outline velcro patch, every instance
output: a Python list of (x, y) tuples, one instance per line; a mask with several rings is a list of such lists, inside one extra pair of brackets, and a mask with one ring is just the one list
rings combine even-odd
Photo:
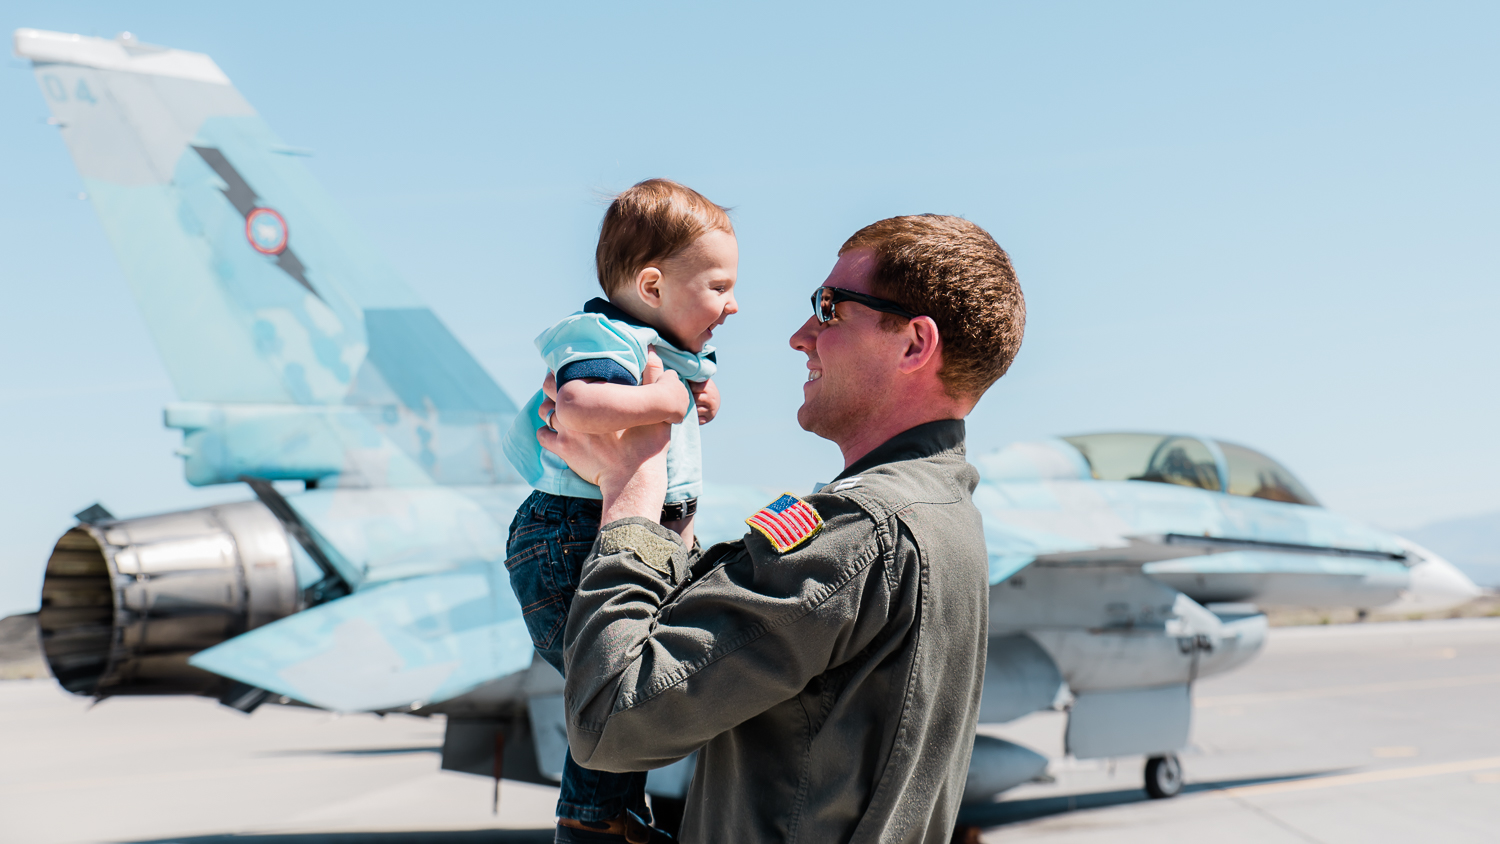
[(747, 519), (746, 523), (767, 538), (779, 553), (786, 553), (819, 532), (824, 526), (823, 520), (814, 508), (789, 493), (785, 494)]
[(607, 555), (625, 552), (632, 552), (648, 565), (670, 578), (672, 574), (671, 559), (682, 550), (679, 544), (656, 534), (640, 524), (626, 524), (604, 530), (599, 539), (599, 555)]

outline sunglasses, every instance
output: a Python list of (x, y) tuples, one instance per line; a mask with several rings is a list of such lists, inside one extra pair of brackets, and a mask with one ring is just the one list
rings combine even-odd
[(909, 320), (919, 316), (888, 300), (836, 287), (823, 286), (814, 291), (811, 301), (817, 320), (825, 323), (831, 321), (836, 314), (835, 305), (840, 302), (851, 301), (877, 311), (893, 314)]

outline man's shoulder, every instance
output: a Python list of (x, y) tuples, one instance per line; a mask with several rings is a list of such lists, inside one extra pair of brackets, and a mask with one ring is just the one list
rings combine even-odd
[(888, 518), (915, 504), (947, 504), (967, 500), (970, 476), (978, 473), (958, 454), (942, 454), (918, 459), (902, 460), (874, 466), (824, 486), (819, 490), (819, 494), (843, 497), (858, 505), (877, 520)]
[(836, 567), (855, 562), (873, 542), (878, 529), (876, 519), (852, 497), (822, 491), (800, 497), (789, 492), (775, 498), (744, 520), (749, 532), (736, 544), (757, 560), (774, 560), (780, 565), (799, 562), (819, 566), (831, 565)]

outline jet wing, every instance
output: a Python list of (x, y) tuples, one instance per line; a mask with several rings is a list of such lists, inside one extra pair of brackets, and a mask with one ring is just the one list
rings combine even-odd
[(1126, 537), (1126, 544), (1118, 547), (1103, 547), (1038, 554), (1034, 562), (1038, 566), (1107, 566), (1140, 565), (1235, 552), (1253, 552), (1297, 559), (1314, 558), (1329, 558), (1352, 561), (1375, 561), (1383, 563), (1402, 563), (1407, 559), (1404, 551), (1369, 548), (1354, 548), (1218, 536), (1198, 536), (1174, 533)]
[(189, 660), (192, 665), (312, 705), (336, 711), (379, 711), (416, 708), (426, 702), (450, 699), (493, 679), (524, 670), (532, 663), (533, 648), (503, 567), (478, 563), (437, 574), (372, 586), (356, 594), (292, 615), (198, 653)]

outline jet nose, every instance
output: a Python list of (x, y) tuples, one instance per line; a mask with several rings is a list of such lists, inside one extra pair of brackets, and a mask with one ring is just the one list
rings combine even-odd
[(1484, 592), (1462, 572), (1446, 560), (1432, 552), (1403, 539), (1401, 543), (1415, 561), (1410, 567), (1410, 585), (1395, 603), (1383, 609), (1387, 611), (1421, 613), (1445, 610), (1465, 603), (1481, 596)]

